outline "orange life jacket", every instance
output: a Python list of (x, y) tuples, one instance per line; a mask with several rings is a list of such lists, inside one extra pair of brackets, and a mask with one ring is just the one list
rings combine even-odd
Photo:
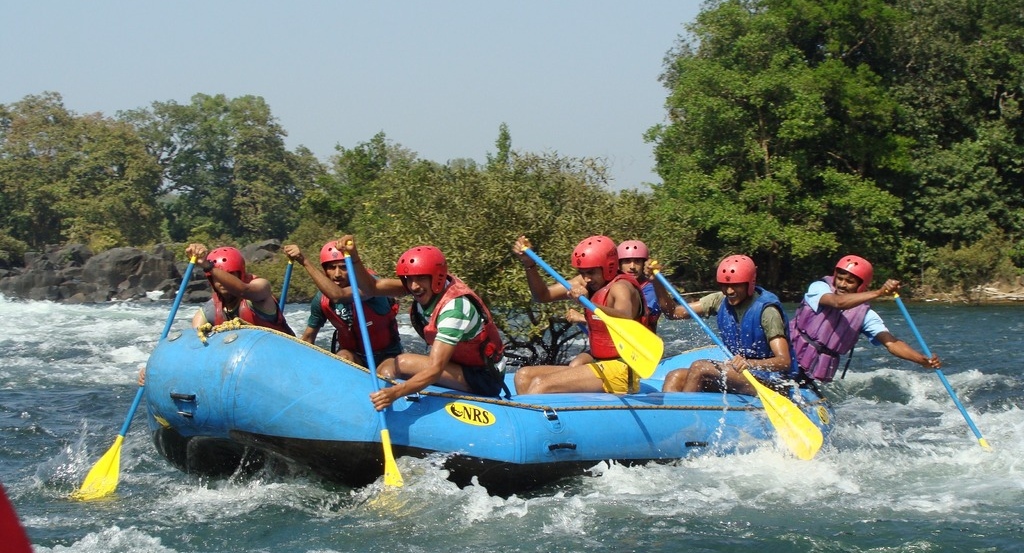
[(456, 347), (451, 361), (465, 367), (477, 367), (494, 366), (502, 359), (504, 346), (498, 329), (489, 310), (477, 294), (458, 278), (448, 274), (448, 285), (437, 302), (437, 307), (432, 314), (429, 321), (423, 321), (414, 304), (410, 311), (411, 321), (415, 330), (424, 339), (428, 346), (433, 344), (437, 334), (436, 322), (442, 306), (453, 299), (466, 296), (480, 312), (484, 320), (484, 328), (477, 336), (468, 341), (460, 341)]
[[(588, 309), (585, 313), (590, 343), (590, 353), (597, 360), (614, 359), (620, 357), (605, 323), (594, 316), (593, 312)], [(632, 318), (641, 323), (646, 315), (646, 307), (643, 300), (643, 295), (639, 284), (634, 276), (624, 273), (619, 273), (603, 287), (593, 294), (591, 301), (598, 307), (604, 306), (611, 287), (617, 281), (624, 280), (637, 290), (640, 300), (640, 312)]]
[[(282, 311), (276, 307), (276, 298), (275, 303), (276, 316), (274, 321), (269, 320), (262, 314), (253, 309), (249, 300), (242, 298), (238, 306), (236, 316), (251, 324), (269, 328), (294, 336), (294, 332), (287, 323)], [(214, 293), (211, 299), (213, 311), (212, 324), (219, 325), (229, 320), (222, 301), (219, 294)], [(204, 312), (208, 321), (211, 320), (209, 311), (204, 307)]]
[[(369, 332), (369, 339), (371, 347), (374, 352), (380, 351), (400, 341), (400, 337), (397, 320), (398, 302), (391, 301), (391, 308), (386, 314), (379, 314), (374, 311), (367, 301), (363, 301), (363, 312)], [(325, 316), (337, 330), (337, 337), (340, 348), (366, 355), (361, 335), (362, 327), (354, 321), (350, 323), (345, 322), (332, 307), (331, 299), (321, 293), (320, 307)], [(350, 310), (354, 312), (354, 306), (350, 303)]]

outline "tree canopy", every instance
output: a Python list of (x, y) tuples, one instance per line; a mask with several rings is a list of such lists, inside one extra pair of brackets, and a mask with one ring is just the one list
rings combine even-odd
[(162, 169), (162, 198), (168, 239), (181, 241), (194, 234), (250, 240), (285, 236), (296, 227), (301, 189), (321, 172), (321, 168), (308, 160), (308, 152), (288, 152), (284, 144), (285, 133), (262, 98), (251, 96), (229, 99), (222, 95), (196, 94), (188, 106), (172, 102), (154, 102), (150, 108), (122, 112), (121, 117), (135, 126)]
[(159, 167), (145, 149), (145, 144), (130, 125), (97, 114), (78, 116), (65, 109), (60, 94), (48, 93), (29, 97), (8, 106), (0, 106), (0, 231), (32, 247), (68, 241), (87, 242), (100, 249), (130, 243), (144, 243), (160, 238), (160, 216), (156, 202), (160, 179)]
[(725, 254), (742, 252), (753, 256), (767, 284), (797, 286), (843, 252), (857, 252), (898, 274), (920, 268), (924, 250), (972, 244), (996, 229), (1018, 242), (1022, 234), (1021, 161), (1024, 157), (1021, 111), (1024, 17), (1013, 1), (925, 0), (723, 0), (708, 2), (666, 61), (668, 123), (648, 130), (663, 181), (654, 191), (666, 229), (659, 233), (658, 249), (672, 248), (683, 253), (675, 261), (684, 275), (692, 266), (706, 267)]

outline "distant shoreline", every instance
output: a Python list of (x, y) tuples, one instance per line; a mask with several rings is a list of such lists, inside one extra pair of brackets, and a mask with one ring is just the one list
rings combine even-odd
[(914, 301), (953, 303), (1000, 304), (1015, 304), (1024, 303), (1024, 285), (1019, 277), (1015, 283), (997, 282), (988, 283), (973, 288), (965, 292), (961, 290), (950, 292), (927, 292), (913, 298)]

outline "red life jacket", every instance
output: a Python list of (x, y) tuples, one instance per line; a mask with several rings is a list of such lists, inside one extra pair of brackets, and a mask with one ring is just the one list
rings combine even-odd
[(32, 546), (24, 530), (12, 505), (6, 495), (2, 486), (0, 486), (0, 536), (4, 541), (3, 550), (13, 553), (32, 553)]
[[(254, 325), (273, 329), (294, 336), (294, 332), (287, 323), (282, 311), (276, 308), (276, 298), (275, 302), (276, 320), (270, 321), (253, 309), (249, 300), (242, 298), (239, 304), (236, 316), (249, 323)], [(219, 295), (215, 292), (210, 300), (213, 304), (214, 313), (212, 324), (219, 325), (229, 320), (226, 316), (223, 304)], [(204, 309), (208, 321), (210, 313)]]
[[(363, 306), (363, 313), (366, 319), (366, 325), (369, 329), (369, 339), (372, 350), (376, 352), (384, 349), (399, 341), (400, 337), (397, 320), (398, 302), (391, 302), (391, 309), (385, 314), (377, 314), (365, 300)], [(321, 293), (320, 307), (326, 317), (337, 330), (338, 343), (340, 348), (359, 353), (365, 355), (361, 333), (362, 327), (354, 321), (350, 323), (345, 322), (332, 307), (330, 299)], [(350, 310), (354, 312), (354, 306), (350, 303)]]
[(429, 346), (433, 344), (437, 334), (436, 322), (442, 306), (456, 298), (465, 296), (479, 310), (484, 320), (484, 328), (477, 336), (468, 341), (461, 341), (456, 346), (451, 361), (464, 367), (492, 367), (502, 359), (504, 346), (498, 329), (489, 310), (477, 294), (458, 278), (448, 274), (448, 285), (439, 299), (429, 321), (424, 322), (414, 303), (410, 310), (411, 321), (414, 328)]
[[(598, 361), (602, 360), (613, 359), (620, 357), (605, 323), (594, 316), (593, 312), (588, 309), (585, 313), (588, 329), (590, 344), (590, 353)], [(611, 287), (617, 280), (624, 280), (636, 289), (640, 298), (640, 311), (632, 319), (642, 323), (647, 310), (644, 304), (642, 291), (639, 284), (633, 276), (625, 273), (619, 273), (603, 287), (593, 294), (591, 301), (598, 307), (604, 306)]]

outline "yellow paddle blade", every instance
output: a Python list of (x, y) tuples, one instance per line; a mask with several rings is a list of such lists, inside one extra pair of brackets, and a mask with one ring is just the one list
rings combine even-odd
[(381, 439), (384, 450), (384, 459), (385, 463), (384, 470), (384, 481), (386, 486), (393, 487), (403, 487), (404, 481), (399, 471), (393, 454), (389, 431), (386, 429), (381, 430)]
[(608, 329), (617, 351), (624, 361), (642, 378), (649, 378), (654, 372), (662, 357), (664, 350), (663, 340), (643, 324), (633, 320), (613, 317), (604, 313), (599, 308), (594, 311), (595, 315), (603, 321)]
[(119, 461), (122, 444), (124, 437), (119, 434), (111, 447), (92, 468), (87, 475), (81, 487), (72, 494), (71, 498), (77, 500), (89, 500), (101, 498), (114, 492), (118, 484), (119, 474)]
[(794, 454), (801, 460), (811, 460), (823, 445), (823, 436), (821, 430), (793, 402), (762, 384), (745, 368), (743, 374), (755, 388), (769, 418), (778, 435)]

